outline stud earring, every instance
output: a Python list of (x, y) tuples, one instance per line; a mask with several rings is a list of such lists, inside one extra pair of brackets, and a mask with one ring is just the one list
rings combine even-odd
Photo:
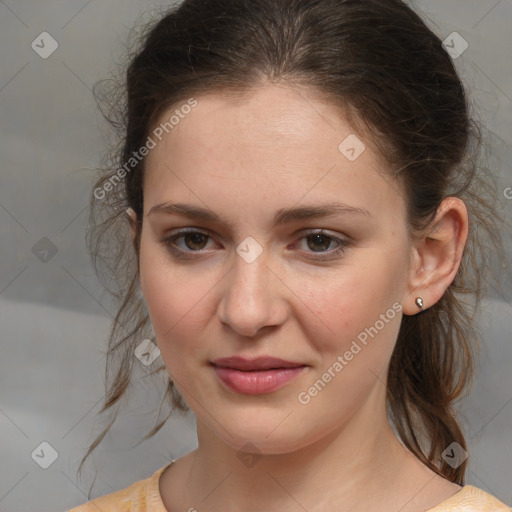
[(415, 300), (416, 305), (417, 305), (421, 312), (422, 310), (423, 312), (424, 306), (423, 299), (421, 297), (417, 297)]

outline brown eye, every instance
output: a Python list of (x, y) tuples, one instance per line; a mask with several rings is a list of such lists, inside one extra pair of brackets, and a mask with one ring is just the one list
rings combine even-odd
[(184, 242), (186, 247), (192, 250), (199, 250), (203, 249), (205, 244), (203, 243), (209, 236), (201, 233), (187, 233), (183, 235), (181, 235), (175, 239), (183, 237)]
[[(205, 248), (211, 236), (205, 233), (193, 230), (182, 230), (161, 240), (161, 242), (169, 251), (174, 257), (185, 259), (189, 258), (190, 259), (195, 257), (193, 253), (201, 254)], [(181, 243), (177, 242), (182, 239)]]
[[(308, 258), (319, 260), (323, 259), (326, 260), (330, 258), (329, 257), (343, 254), (351, 245), (350, 240), (336, 237), (328, 234), (322, 231), (308, 232), (301, 240), (306, 240), (307, 250), (304, 251), (310, 255), (316, 253), (319, 255)], [(329, 250), (329, 248), (334, 241), (337, 246)]]
[(308, 243), (308, 247), (313, 250), (317, 249), (324, 250), (328, 250), (329, 246), (334, 238), (330, 237), (323, 234), (313, 234), (315, 235), (310, 235), (305, 238), (311, 240), (312, 240), (312, 244)]

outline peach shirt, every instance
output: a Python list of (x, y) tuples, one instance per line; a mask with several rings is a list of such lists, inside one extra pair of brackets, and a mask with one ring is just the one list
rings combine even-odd
[[(159, 469), (148, 479), (138, 481), (126, 488), (103, 496), (67, 511), (69, 512), (168, 512), (163, 503), (159, 490), (159, 479), (164, 470), (172, 463)], [(465, 485), (460, 490), (437, 506), (425, 512), (512, 512), (510, 508), (490, 494), (476, 487), (469, 485)], [(194, 507), (189, 507), (192, 512)]]

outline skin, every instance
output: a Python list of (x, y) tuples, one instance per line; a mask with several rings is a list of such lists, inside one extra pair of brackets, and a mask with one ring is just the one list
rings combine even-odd
[[(144, 211), (140, 255), (140, 282), (163, 362), (197, 419), (198, 448), (176, 461), (160, 478), (160, 491), (167, 510), (230, 511), (388, 511), (413, 512), (433, 507), (461, 489), (428, 469), (400, 444), (389, 425), (385, 407), (386, 375), (402, 316), (418, 314), (415, 298), (421, 296), (427, 308), (439, 300), (456, 275), (467, 236), (468, 218), (464, 202), (453, 197), (443, 200), (429, 232), (412, 238), (407, 225), (404, 195), (400, 184), (382, 172), (384, 164), (369, 138), (356, 133), (367, 149), (354, 161), (349, 161), (337, 147), (353, 130), (341, 112), (312, 91), (292, 89), (284, 84), (263, 84), (240, 101), (219, 94), (197, 97), (198, 104), (147, 156), (144, 189)], [(263, 395), (241, 395), (224, 387), (209, 363), (214, 359), (235, 355), (250, 358), (265, 355), (301, 362), (309, 367), (282, 389)], [(396, 303), (403, 307), (322, 390), (305, 405), (298, 401), (298, 393), (308, 390), (366, 328), (371, 326)], [(274, 228), (270, 225), (276, 210), (335, 201), (367, 210), (369, 214), (338, 214), (323, 218), (300, 220)], [(161, 213), (147, 214), (156, 204), (183, 203), (210, 209), (232, 225)], [(190, 226), (210, 236), (189, 240), (185, 236), (174, 242), (192, 258), (179, 260), (160, 240)], [(264, 251), (249, 264), (235, 250), (250, 235)], [(249, 467), (237, 455), (241, 450), (258, 454)], [(350, 241), (343, 254), (333, 254), (338, 245), (330, 236)], [(327, 238), (316, 240), (305, 231), (325, 229)], [(132, 237), (136, 237), (134, 211), (129, 211)]]

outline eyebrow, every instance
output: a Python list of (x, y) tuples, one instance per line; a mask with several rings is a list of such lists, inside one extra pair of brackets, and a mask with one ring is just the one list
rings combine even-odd
[[(297, 221), (311, 219), (318, 219), (338, 214), (347, 215), (362, 215), (371, 217), (370, 212), (364, 208), (360, 208), (340, 203), (329, 203), (318, 205), (309, 205), (298, 207), (277, 210), (273, 220), (273, 228)], [(222, 223), (231, 228), (233, 227), (231, 223), (223, 219), (218, 215), (210, 210), (201, 207), (180, 203), (169, 204), (167, 203), (161, 203), (152, 207), (148, 213), (148, 216), (154, 213), (164, 213), (173, 215), (180, 215), (204, 221), (209, 221), (218, 223)]]

